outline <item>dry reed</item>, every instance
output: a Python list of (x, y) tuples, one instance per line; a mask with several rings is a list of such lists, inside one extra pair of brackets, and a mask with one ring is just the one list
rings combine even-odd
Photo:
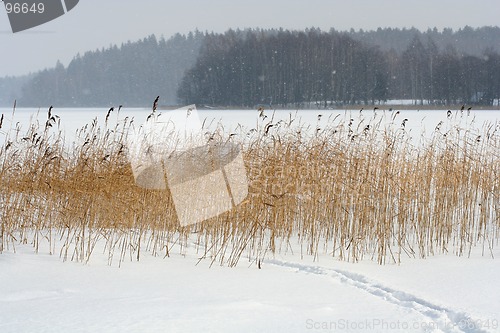
[(96, 119), (81, 130), (73, 146), (68, 148), (58, 128), (58, 118), (50, 113), (45, 124), (32, 124), (25, 133), (19, 127), (3, 132), (7, 138), (0, 152), (0, 252), (14, 249), (18, 243), (31, 244), (37, 252), (41, 243), (49, 245), (50, 252), (66, 260), (88, 261), (95, 250), (107, 253), (109, 263), (137, 260), (145, 253), (167, 257), (174, 252), (184, 254), (193, 248), (201, 260), (234, 267), (242, 257), (259, 265), (266, 256), (281, 252), (300, 251), (300, 255), (330, 255), (342, 260), (357, 261), (364, 259), (398, 263), (405, 257), (422, 257), (445, 252), (468, 255), (473, 247), (482, 246), (484, 255), (492, 255), (499, 238), (500, 216), (500, 129), (498, 124), (486, 124), (481, 133), (457, 126), (439, 124), (430, 139), (416, 146), (405, 128), (406, 121), (393, 112), (381, 112), (369, 119), (352, 119), (340, 116), (328, 120), (322, 128), (301, 124), (291, 116), (289, 120), (276, 122), (261, 109), (260, 125), (246, 133), (241, 126), (238, 135), (225, 136), (221, 128), (212, 136), (224, 140), (241, 139), (249, 181), (249, 195), (245, 202), (231, 211), (197, 225), (182, 227), (178, 224), (172, 199), (168, 191), (147, 190), (136, 187), (127, 158), (126, 136), (132, 123), (126, 121), (111, 128), (99, 128)]

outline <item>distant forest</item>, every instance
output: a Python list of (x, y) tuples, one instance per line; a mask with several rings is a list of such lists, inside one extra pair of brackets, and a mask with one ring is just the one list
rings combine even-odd
[(195, 32), (185, 35), (178, 34), (168, 39), (158, 39), (153, 35), (141, 40), (77, 55), (67, 67), (58, 62), (54, 68), (46, 69), (28, 76), (0, 78), (0, 105), (11, 105), (15, 99), (20, 106), (108, 106), (115, 105), (147, 107), (156, 96), (161, 96), (160, 103), (164, 105), (191, 104), (218, 106), (253, 107), (260, 104), (288, 107), (370, 104), (392, 100), (410, 99), (420, 104), (475, 104), (490, 105), (500, 97), (500, 27), (470, 28), (466, 27), (457, 31), (430, 29), (424, 32), (413, 29), (379, 29), (375, 31), (356, 31), (340, 32), (333, 29), (327, 32), (312, 28), (302, 31), (275, 29), (230, 30), (222, 34)]
[(191, 68), (195, 63), (205, 36), (200, 33), (191, 33), (186, 36), (176, 35), (167, 40), (163, 38), (158, 39), (153, 35), (135, 42), (128, 42), (121, 45), (93, 51), (89, 51), (82, 55), (76, 55), (66, 68), (59, 61), (54, 68), (46, 69), (26, 77), (13, 78), (9, 77), (0, 79), (0, 105), (12, 105), (15, 99), (20, 106), (30, 106), (35, 107), (53, 105), (64, 107), (76, 106), (99, 107), (113, 105), (140, 106), (150, 105), (156, 96), (160, 95), (163, 102), (175, 104), (177, 100), (176, 94), (178, 87), (187, 69)]

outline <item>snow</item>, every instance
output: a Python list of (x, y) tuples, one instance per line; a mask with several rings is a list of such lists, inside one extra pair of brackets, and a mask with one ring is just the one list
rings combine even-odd
[[(408, 119), (405, 123), (405, 130), (416, 139), (420, 139), (422, 134), (429, 138), (435, 131), (436, 126), (443, 121), (442, 132), (455, 125), (476, 129), (481, 132), (485, 124), (499, 126), (500, 120), (500, 110), (473, 110), (469, 111), (452, 110), (451, 116), (448, 116), (448, 111), (427, 109), (417, 110), (396, 110), (390, 111), (382, 108), (378, 110), (275, 110), (265, 110), (265, 119), (259, 118), (259, 110), (197, 110), (204, 129), (214, 130), (218, 127), (229, 133), (240, 129), (249, 130), (258, 126), (263, 126), (271, 121), (276, 125), (280, 120), (287, 123), (290, 119), (294, 119), (293, 125), (312, 128), (323, 127), (328, 123), (336, 125), (342, 123), (346, 124), (350, 119), (354, 119), (353, 128), (357, 128), (361, 123), (366, 124), (382, 120), (385, 125), (391, 124), (395, 130), (400, 129), (404, 119)], [(88, 124), (95, 118), (101, 128), (113, 129), (117, 123), (122, 124), (125, 119), (133, 119), (136, 126), (143, 124), (150, 113), (151, 109), (135, 108), (123, 108), (120, 112), (116, 110), (110, 113), (109, 123), (105, 125), (105, 120), (108, 110), (104, 108), (54, 108), (51, 113), (60, 116), (61, 129), (64, 133), (66, 144), (70, 147), (76, 136), (76, 131)], [(28, 129), (28, 124), (38, 122), (42, 129), (47, 119), (47, 109), (31, 108), (17, 109), (13, 115), (11, 108), (0, 108), (0, 114), (4, 114), (5, 118), (0, 133), (0, 145), (4, 142), (6, 134), (15, 135), (17, 123), (22, 127), (22, 133)]]
[[(405, 258), (400, 265), (383, 265), (367, 260), (355, 264), (340, 261), (327, 255), (316, 257), (300, 256), (298, 251), (266, 256), (260, 270), (255, 263), (242, 258), (238, 266), (232, 268), (211, 265), (208, 259), (200, 261), (193, 249), (172, 252), (169, 258), (157, 257), (145, 252), (139, 261), (128, 258), (118, 267), (117, 260), (109, 266), (107, 253), (96, 251), (88, 263), (63, 261), (57, 252), (51, 255), (47, 244), (36, 254), (31, 244), (16, 244), (15, 249), (11, 246), (0, 255), (0, 332), (223, 332), (496, 332), (500, 332), (500, 310), (498, 277), (500, 273), (500, 251), (497, 243), (492, 253), (475, 247), (469, 257), (458, 257), (452, 254), (431, 256), (425, 259)], [(446, 111), (401, 111), (398, 120), (409, 118), (407, 130), (432, 132), (439, 121), (449, 121)], [(107, 110), (68, 110), (55, 110), (70, 133), (97, 115), (103, 121)], [(228, 129), (242, 122), (251, 128), (258, 120), (258, 113), (254, 111), (200, 111), (208, 117), (225, 120)], [(315, 126), (319, 112), (324, 115), (321, 121), (331, 115), (360, 115), (359, 111), (332, 111), (298, 112), (302, 118)], [(470, 113), (479, 129), (485, 121), (496, 125), (500, 119), (500, 111), (477, 111)], [(135, 116), (141, 123), (149, 110), (122, 110), (120, 118)], [(33, 110), (20, 110), (10, 122), (20, 121), (25, 127)], [(281, 112), (280, 118), (287, 119), (289, 112)], [(367, 120), (374, 112), (363, 111)], [(459, 119), (462, 115), (454, 110), (453, 117)], [(228, 112), (239, 112), (238, 117), (230, 116)], [(40, 118), (44, 119), (46, 111), (40, 111)], [(9, 110), (0, 110), (9, 116)]]
[(400, 265), (378, 265), (368, 260), (355, 264), (342, 262), (327, 256), (320, 257), (315, 263), (311, 257), (301, 258), (297, 255), (278, 255), (265, 259), (260, 269), (244, 260), (235, 268), (211, 266), (209, 261), (199, 261), (195, 253), (183, 255), (175, 254), (167, 258), (144, 255), (140, 261), (127, 261), (120, 266), (107, 264), (107, 256), (95, 253), (89, 263), (63, 262), (58, 255), (50, 255), (46, 252), (34, 253), (30, 244), (17, 246), (15, 251), (6, 251), (0, 257), (0, 332), (14, 332), (289, 332), (366, 331), (451, 332), (499, 332), (500, 308), (497, 277), (500, 273), (500, 265), (495, 259), (475, 253), (470, 258), (443, 255), (421, 259), (407, 259)]

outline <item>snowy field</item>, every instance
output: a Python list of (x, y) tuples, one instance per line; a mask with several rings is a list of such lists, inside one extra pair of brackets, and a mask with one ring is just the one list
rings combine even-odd
[(0, 332), (361, 332), (499, 332), (500, 309), (498, 280), (500, 264), (489, 255), (481, 256), (480, 249), (469, 258), (444, 255), (421, 259), (407, 259), (400, 265), (381, 265), (368, 261), (355, 264), (338, 261), (329, 257), (322, 257), (316, 262), (307, 257), (302, 259), (297, 255), (277, 256), (263, 261), (261, 269), (242, 260), (236, 268), (212, 266), (206, 261), (199, 262), (196, 254), (183, 256), (177, 255), (165, 259), (146, 255), (139, 261), (126, 262), (120, 268), (107, 265), (106, 256), (95, 254), (88, 264), (61, 261), (58, 256), (45, 253), (34, 254), (30, 245), (16, 247), (16, 253), (7, 250), (0, 257)]
[[(126, 260), (119, 268), (117, 264), (108, 265), (108, 258), (104, 251), (96, 251), (87, 264), (61, 260), (57, 252), (51, 256), (46, 243), (36, 255), (31, 244), (17, 244), (15, 248), (9, 246), (0, 256), (0, 333), (19, 332), (500, 332), (500, 287), (497, 280), (500, 275), (500, 249), (496, 243), (492, 250), (477, 246), (468, 256), (458, 257), (451, 253), (433, 256), (423, 259), (405, 258), (400, 265), (391, 264), (381, 265), (366, 259), (356, 264), (339, 261), (327, 255), (315, 258), (304, 256), (291, 244), (291, 252), (265, 257), (260, 268), (243, 257), (236, 268), (221, 267), (216, 264), (210, 267), (210, 260), (199, 261), (199, 255), (192, 249), (172, 252), (169, 259), (143, 254), (140, 261)], [(500, 111), (453, 111), (451, 116), (445, 111), (402, 111), (397, 116), (397, 127), (406, 118), (406, 129), (415, 135), (417, 143), (435, 131), (435, 127), (442, 121), (445, 132), (447, 122), (472, 124), (477, 130), (487, 126), (499, 126)], [(229, 131), (241, 125), (251, 129), (258, 121), (258, 111), (199, 111), (207, 119), (220, 120)], [(107, 113), (106, 109), (79, 110), (75, 109), (55, 109), (68, 136), (95, 116), (102, 122)], [(356, 119), (373, 117), (373, 111), (298, 111), (301, 121), (314, 127), (338, 115)], [(13, 118), (11, 109), (0, 109), (5, 115), (4, 127), (0, 131), (0, 140), (4, 140), (5, 133), (18, 122), (26, 127), (36, 110), (17, 110)], [(113, 113), (114, 121), (134, 116), (141, 124), (150, 111), (123, 109), (120, 114)], [(288, 119), (290, 112), (280, 111), (274, 120)], [(40, 119), (45, 119), (47, 110), (40, 110)], [(387, 112), (387, 120), (394, 119), (394, 114)]]

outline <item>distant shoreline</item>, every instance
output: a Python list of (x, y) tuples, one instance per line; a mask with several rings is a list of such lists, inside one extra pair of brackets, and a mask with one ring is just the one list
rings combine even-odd
[[(198, 110), (212, 110), (216, 111), (231, 110), (240, 111), (257, 110), (261, 107), (265, 110), (299, 110), (303, 111), (308, 110), (312, 111), (333, 110), (364, 110), (368, 111), (377, 109), (382, 111), (403, 110), (445, 110), (458, 111), (462, 109), (462, 105), (433, 105), (429, 104), (425, 105), (403, 104), (385, 104), (381, 105), (354, 105), (334, 106), (326, 108), (322, 107), (316, 108), (312, 106), (308, 107), (280, 106), (257, 106), (253, 107), (231, 106), (220, 106), (196, 105)], [(464, 105), (465, 112), (469, 107), (473, 110), (500, 110), (500, 106), (492, 105)], [(59, 109), (69, 109), (73, 108), (78, 109), (108, 109), (112, 106), (60, 106), (54, 105), (54, 108)], [(174, 110), (186, 105), (178, 104), (180, 105), (160, 105), (157, 110)], [(48, 109), (48, 106), (21, 106), (17, 105), (16, 109), (38, 109), (43, 110)], [(150, 109), (150, 106), (129, 106), (123, 105), (123, 108), (136, 109)], [(13, 106), (6, 106), (0, 106), (0, 109), (8, 109), (12, 110)]]
[[(385, 104), (383, 105), (350, 105), (327, 107), (329, 108), (300, 107), (284, 106), (286, 107), (278, 106), (262, 106), (263, 109), (268, 110), (309, 110), (313, 111), (330, 110), (376, 110), (374, 109), (383, 110), (449, 110), (456, 111), (462, 109), (462, 105), (417, 105), (395, 104)], [(224, 106), (218, 106), (196, 105), (198, 110), (256, 110), (260, 107)], [(500, 110), (500, 106), (486, 105), (477, 105), (471, 106), (465, 105), (464, 110), (467, 110), (470, 106), (471, 110)], [(158, 110), (173, 110), (183, 106), (184, 105), (178, 105), (174, 106), (160, 106)]]

